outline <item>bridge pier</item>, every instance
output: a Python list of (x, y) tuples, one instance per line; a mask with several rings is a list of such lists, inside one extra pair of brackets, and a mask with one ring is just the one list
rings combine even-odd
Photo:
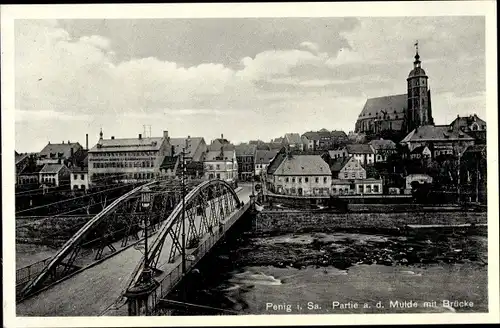
[[(148, 271), (143, 271), (142, 280), (139, 284), (128, 289), (124, 294), (125, 297), (127, 297), (128, 311), (128, 316), (139, 316), (143, 315), (148, 316), (153, 309), (157, 302), (154, 298), (156, 294), (152, 292), (159, 286), (158, 282), (152, 278), (152, 273), (149, 269)], [(151, 295), (153, 299), (150, 297)]]

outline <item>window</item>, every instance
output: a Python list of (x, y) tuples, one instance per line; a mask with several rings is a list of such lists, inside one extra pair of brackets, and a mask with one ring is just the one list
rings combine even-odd
[(302, 178), (298, 178), (298, 182), (301, 183), (302, 183)]
[(216, 170), (219, 170), (220, 169), (220, 165), (218, 163), (216, 166)]
[(357, 173), (353, 172), (352, 171), (351, 176), (354, 180), (356, 178), (356, 174)]
[(327, 181), (327, 177), (324, 177), (323, 179), (323, 183), (325, 183), (326, 185)]
[(308, 177), (305, 177), (305, 182), (308, 183), (308, 179), (309, 181)]
[(379, 185), (374, 185), (373, 187), (373, 191), (374, 193), (378, 193), (379, 191)]
[(334, 187), (333, 189), (332, 187), (332, 193), (336, 193), (337, 191), (338, 190)]
[(220, 179), (220, 173), (217, 173), (217, 179)]
[(289, 182), (289, 178), (288, 177), (284, 180), (287, 182)]
[(78, 190), (78, 185), (74, 185), (73, 188), (74, 190)]
[(80, 176), (81, 180), (84, 180), (85, 176), (84, 178), (84, 174), (81, 174)]
[(344, 174), (344, 178), (346, 178), (347, 180), (348, 176), (348, 172), (345, 172)]
[(316, 184), (317, 183), (319, 183), (319, 179), (317, 176), (315, 179)]
[(366, 185), (365, 188), (367, 193), (370, 193), (371, 191), (371, 185)]
[[(78, 179), (78, 178), (77, 174), (74, 174), (73, 177), (75, 180)], [(83, 179), (83, 178), (82, 177), (82, 179)]]
[(292, 183), (295, 183), (295, 177), (292, 178)]

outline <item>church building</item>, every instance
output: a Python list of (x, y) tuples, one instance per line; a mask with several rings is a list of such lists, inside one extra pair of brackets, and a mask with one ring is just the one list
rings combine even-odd
[(416, 51), (414, 67), (410, 72), (407, 79), (407, 94), (392, 95), (368, 99), (365, 104), (359, 116), (355, 126), (355, 132), (371, 135), (380, 135), (386, 132), (392, 132), (403, 136), (410, 132), (417, 127), (425, 125), (434, 125), (432, 114), (431, 99), (431, 94), (428, 84), (428, 77), (422, 68), (420, 58), (418, 51), (418, 41), (415, 45)]

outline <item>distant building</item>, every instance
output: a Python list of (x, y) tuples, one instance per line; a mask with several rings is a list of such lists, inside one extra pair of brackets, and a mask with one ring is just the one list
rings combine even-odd
[(204, 165), (204, 173), (205, 179), (211, 180), (214, 179), (220, 179), (232, 184), (236, 182), (238, 178), (238, 164), (234, 147), (228, 147), (226, 148), (222, 147), (218, 150), (209, 150), (205, 156)]
[(330, 158), (335, 159), (344, 157), (348, 157), (348, 155), (347, 148), (344, 146), (336, 149), (330, 150), (328, 151)]
[(365, 143), (365, 142), (367, 138), (366, 134), (362, 132), (356, 132), (350, 131), (347, 138), (349, 143)]
[(27, 166), (19, 173), (17, 177), (17, 182), (19, 186), (23, 185), (25, 186), (30, 185), (30, 189), (38, 187), (41, 183), (40, 182), (40, 172), (44, 166), (46, 164), (42, 165), (36, 165), (36, 163), (34, 163)]
[(421, 184), (432, 184), (433, 180), (434, 179), (430, 176), (426, 174), (411, 174), (407, 176), (406, 176), (405, 180), (406, 180), (405, 190), (405, 194), (411, 194), (412, 188), (412, 184), (416, 183)]
[(432, 153), (430, 149), (426, 146), (424, 145), (414, 148), (410, 153), (410, 158), (413, 159), (429, 159), (432, 157)]
[(63, 142), (59, 144), (49, 143), (42, 149), (38, 155), (37, 165), (50, 164), (64, 164), (69, 167), (73, 166), (75, 164), (78, 153), (84, 150), (82, 146), (77, 142), (72, 144), (69, 140), (66, 144), (63, 140)]
[(278, 151), (274, 150), (257, 150), (255, 158), (255, 176), (259, 176), (264, 173), (267, 172), (267, 169), (272, 160), (275, 158), (278, 153)]
[(221, 136), (222, 137), (212, 140), (211, 144), (208, 147), (208, 151), (219, 151), (221, 147), (225, 146), (225, 149), (230, 149), (234, 150), (234, 147), (228, 139), (224, 138), (224, 136), (222, 133)]
[(160, 166), (163, 162), (165, 156), (171, 156), (171, 147), (169, 141), (168, 132), (165, 130), (162, 137), (144, 137), (140, 134), (135, 138), (115, 139), (112, 135), (111, 139), (103, 139), (101, 131), (99, 142), (88, 152), (89, 174), (91, 184), (107, 181), (135, 182), (143, 180), (148, 180), (160, 175)]
[(40, 183), (44, 186), (50, 187), (69, 186), (70, 184), (70, 175), (71, 171), (63, 164), (55, 164), (49, 163), (51, 164), (45, 164), (39, 172), (39, 179)]
[(357, 160), (363, 165), (368, 164), (373, 164), (375, 160), (375, 155), (373, 149), (370, 145), (366, 144), (350, 144), (346, 146), (347, 153), (349, 157), (353, 157)]
[(432, 158), (442, 155), (457, 155), (457, 151), (462, 152), (469, 146), (474, 144), (474, 139), (466, 133), (447, 125), (425, 125), (417, 128), (410, 132), (400, 143), (408, 148), (410, 152), (420, 146), (427, 146), (432, 153)]
[(18, 177), (21, 173), (30, 163), (30, 155), (26, 154), (18, 154), (16, 151), (15, 153), (15, 162), (16, 182), (17, 185), (18, 181)]
[(235, 149), (238, 166), (238, 176), (240, 181), (248, 181), (254, 178), (255, 170), (255, 157), (257, 150), (257, 146), (254, 144), (241, 144), (235, 146)]
[(466, 133), (475, 139), (475, 144), (486, 144), (486, 122), (480, 118), (475, 114), (467, 116), (463, 117), (458, 116), (454, 121), (450, 123), (454, 130), (459, 130)]
[(286, 133), (284, 137), (283, 144), (289, 147), (290, 150), (304, 150), (305, 146), (299, 133)]
[(271, 191), (278, 194), (302, 196), (329, 196), (331, 183), (331, 173), (328, 165), (319, 155), (285, 155), (285, 157), (281, 157), (281, 162), (276, 169), (273, 168), (273, 173), (271, 179)]
[(348, 139), (346, 134), (342, 131), (330, 131), (323, 129), (319, 131), (310, 131), (303, 134), (302, 137), (305, 141), (305, 145), (308, 150), (330, 150), (340, 146), (346, 144)]
[(367, 178), (367, 172), (360, 162), (353, 157), (342, 157), (335, 159), (330, 167), (332, 175), (332, 182), (331, 189), (332, 195), (361, 195), (366, 194), (370, 195), (377, 194), (382, 194), (383, 190), (382, 180), (373, 178)]
[(397, 152), (396, 145), (392, 140), (376, 139), (377, 140), (373, 140), (368, 143), (372, 148), (375, 154), (375, 162), (386, 162), (389, 156), (396, 153)]
[(180, 173), (181, 165), (180, 156), (164, 156), (164, 158), (161, 164), (160, 165), (160, 177), (162, 177), (173, 178), (181, 174)]
[(185, 150), (185, 158), (187, 164), (192, 161), (199, 162), (203, 162), (203, 157), (206, 152), (208, 148), (205, 141), (203, 137), (193, 137), (189, 136), (186, 138), (170, 138), (169, 142), (172, 148), (172, 156), (179, 156), (184, 148)]

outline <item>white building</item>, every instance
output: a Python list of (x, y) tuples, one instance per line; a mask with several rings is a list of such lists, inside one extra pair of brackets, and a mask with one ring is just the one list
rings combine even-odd
[(70, 170), (63, 164), (45, 164), (39, 172), (39, 179), (40, 183), (44, 186), (52, 187), (67, 186), (69, 185), (70, 177)]
[(205, 179), (211, 180), (212, 179), (220, 179), (225, 181), (229, 183), (233, 183), (237, 180), (238, 174), (238, 165), (236, 157), (236, 153), (233, 148), (229, 149), (225, 149), (221, 146), (221, 150), (217, 151), (213, 150), (207, 152), (205, 156), (204, 165), (204, 173)]
[(276, 156), (278, 152), (277, 150), (257, 150), (256, 152), (255, 163), (255, 176), (260, 176), (266, 172), (268, 167), (271, 162)]
[(354, 157), (342, 157), (337, 159), (331, 164), (332, 178), (332, 195), (375, 195), (383, 193), (383, 189), (382, 180), (373, 178), (367, 178), (367, 172), (360, 162)]
[(280, 194), (302, 196), (330, 196), (331, 174), (328, 164), (319, 155), (287, 155), (274, 172), (271, 181), (271, 188), (274, 193)]
[(374, 163), (375, 161), (375, 154), (373, 149), (370, 145), (366, 144), (350, 144), (346, 146), (347, 153), (349, 157), (353, 157), (357, 160), (363, 165), (369, 164), (369, 165)]
[(71, 190), (88, 190), (89, 188), (89, 180), (88, 171), (89, 170), (75, 169), (71, 171), (70, 178), (70, 184)]

